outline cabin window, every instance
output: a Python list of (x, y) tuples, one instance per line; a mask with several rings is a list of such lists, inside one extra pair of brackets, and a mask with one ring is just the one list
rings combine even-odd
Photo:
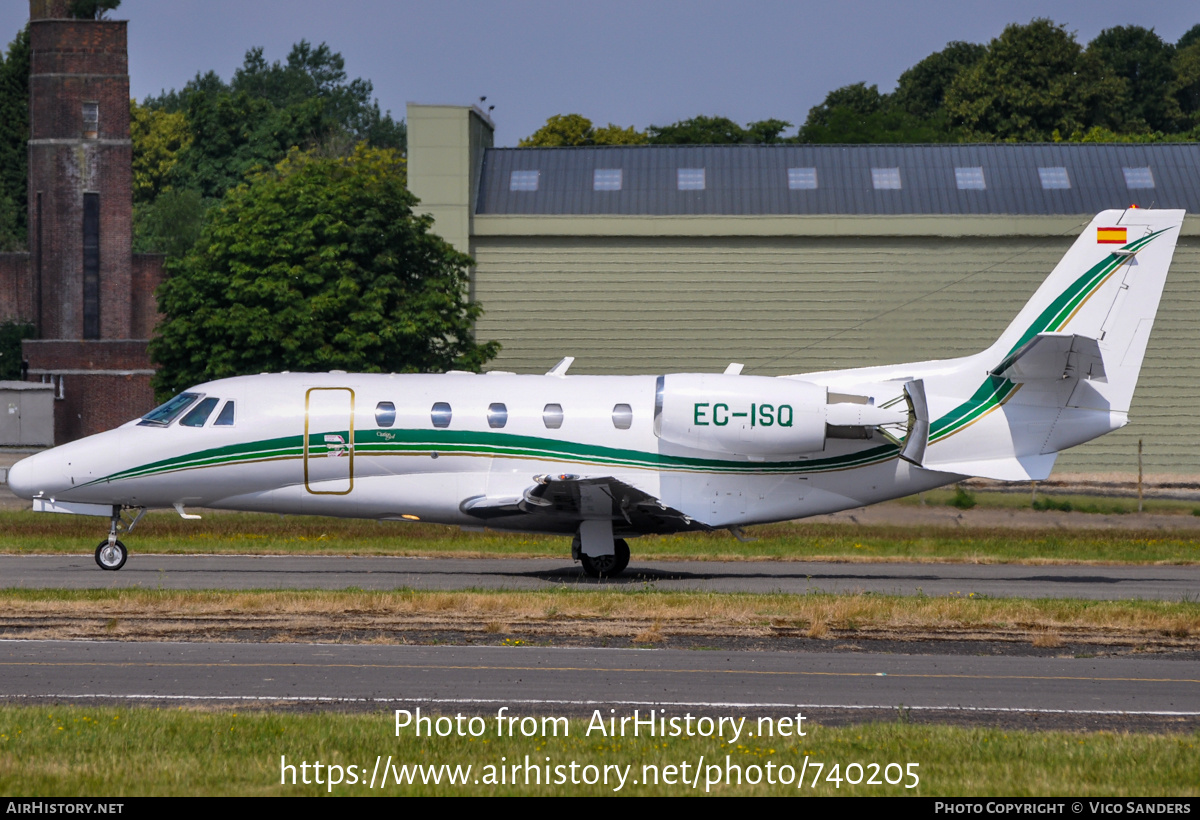
[(564, 417), (564, 412), (562, 406), (556, 403), (545, 404), (543, 415), (544, 426), (548, 429), (557, 429), (561, 428)]
[(488, 406), (487, 419), (490, 428), (502, 428), (506, 425), (508, 414), (506, 405), (502, 403), (493, 403)]
[(212, 412), (220, 400), (215, 397), (209, 397), (204, 399), (200, 402), (181, 419), (180, 425), (199, 428), (204, 426)]
[(394, 403), (385, 401), (377, 404), (375, 414), (376, 423), (380, 427), (390, 428), (394, 425), (396, 417), (396, 409)]
[(190, 393), (181, 393), (143, 416), (140, 423), (144, 425), (167, 426), (186, 410), (195, 401), (200, 398), (200, 394)]
[(612, 416), (614, 427), (618, 429), (630, 429), (633, 418), (633, 413), (630, 405), (621, 403), (614, 406)]
[(214, 422), (214, 426), (233, 426), (235, 418), (235, 401), (229, 400), (223, 406), (217, 418)]
[(452, 410), (450, 404), (443, 402), (438, 402), (433, 405), (431, 412), (431, 417), (432, 423), (435, 428), (449, 428), (452, 417)]

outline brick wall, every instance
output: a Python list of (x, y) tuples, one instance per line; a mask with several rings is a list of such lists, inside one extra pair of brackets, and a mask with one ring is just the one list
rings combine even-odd
[(144, 414), (156, 405), (149, 375), (74, 374), (56, 378), (56, 385), (61, 383), (61, 389), (54, 403), (55, 443), (63, 443), (112, 429)]
[[(29, 178), (30, 232), (34, 274), (41, 279), (42, 298), (39, 328), (43, 338), (82, 338), (84, 334), (83, 267), (83, 194), (98, 193), (100, 208), (99, 231), (99, 338), (106, 339), (130, 338), (132, 321), (131, 280), (132, 185), (129, 128), (129, 88), (125, 21), (31, 20), (31, 42)], [(82, 107), (93, 102), (98, 106), (97, 131), (86, 132)]]
[(155, 406), (154, 395), (150, 383), (153, 371), (150, 364), (147, 340), (24, 340), (23, 352), (30, 365), (28, 378), (33, 381), (51, 381), (56, 385), (55, 416), (55, 442), (62, 443), (109, 429), (139, 416)]
[(33, 293), (33, 285), (30, 275), (30, 253), (0, 253), (0, 322), (11, 321), (30, 321), (34, 320)]
[(131, 323), (128, 336), (137, 339), (147, 339), (151, 337), (162, 318), (157, 306), (156, 291), (164, 279), (164, 268), (165, 256), (158, 254), (134, 254), (132, 258), (131, 299)]

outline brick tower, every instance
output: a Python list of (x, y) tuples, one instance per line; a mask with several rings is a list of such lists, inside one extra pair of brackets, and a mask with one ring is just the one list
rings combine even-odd
[(153, 292), (161, 277), (161, 258), (132, 256), (132, 158), (126, 21), (69, 19), (69, 0), (30, 0), (29, 273), (33, 319), (40, 337), (23, 345), (31, 377), (56, 382), (59, 399), (55, 404), (55, 440), (60, 443), (109, 428), (147, 411), (153, 404), (146, 341), (157, 319)]

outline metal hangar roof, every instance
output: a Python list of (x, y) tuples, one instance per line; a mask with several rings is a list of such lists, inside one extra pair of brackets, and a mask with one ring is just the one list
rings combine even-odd
[(627, 146), (572, 148), (495, 148), (486, 150), (475, 209), (478, 214), (513, 215), (729, 215), (1084, 214), (1131, 205), (1200, 211), (1200, 144), (1050, 144)]

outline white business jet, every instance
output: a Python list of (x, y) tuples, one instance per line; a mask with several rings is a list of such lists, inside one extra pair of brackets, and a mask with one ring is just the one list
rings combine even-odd
[(28, 457), (11, 468), (8, 484), (39, 511), (108, 516), (111, 531), (94, 553), (100, 568), (118, 570), (128, 553), (119, 538), (150, 508), (173, 508), (188, 519), (187, 507), (414, 521), (573, 536), (572, 555), (590, 576), (617, 576), (630, 561), (626, 537), (725, 528), (740, 537), (742, 526), (828, 513), (912, 494), (974, 476), (1005, 480), (1047, 479), (1058, 452), (1124, 426), (1183, 217), (1184, 211), (1129, 209), (1099, 213), (996, 343), (981, 353), (963, 358), (776, 377), (741, 375), (741, 364), (723, 372), (635, 376), (568, 376), (569, 357), (544, 375), (282, 373), (235, 377), (198, 385), (124, 426)]

